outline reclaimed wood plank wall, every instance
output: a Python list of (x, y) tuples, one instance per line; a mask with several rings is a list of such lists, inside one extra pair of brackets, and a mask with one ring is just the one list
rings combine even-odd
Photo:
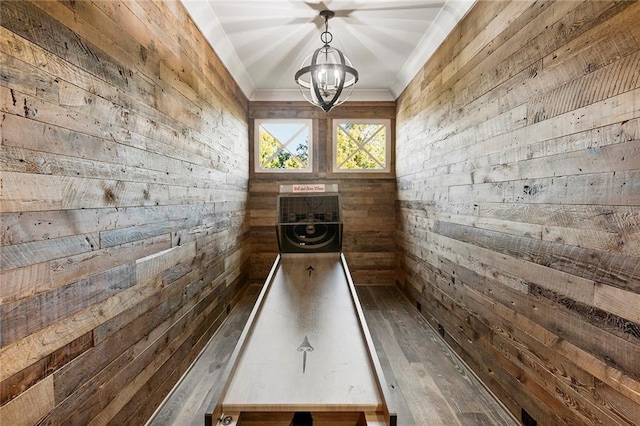
[(247, 101), (179, 2), (84, 1), (80, 2), (0, 2), (0, 36), (2, 69), (0, 86), (2, 195), (0, 267), (1, 398), (0, 419), (1, 424), (142, 424), (184, 372), (222, 320), (248, 278), (250, 254), (247, 201), (248, 173)]
[(640, 24), (640, 3), (625, 1), (484, 1), (478, 2), (404, 91), (397, 103), (398, 259), (398, 283), (460, 355), (518, 418), (531, 425), (534, 418), (538, 424), (640, 424)]
[[(306, 174), (280, 174), (250, 173), (250, 214), (252, 257), (251, 264), (251, 280), (263, 282), (279, 250), (275, 231), (277, 195), (281, 184), (303, 182), (338, 183), (344, 218), (343, 249), (355, 282), (359, 284), (392, 284), (395, 280), (395, 247), (394, 243), (395, 225), (395, 178), (393, 174), (332, 173), (330, 169), (332, 127), (331, 118), (354, 119), (391, 119), (393, 129), (395, 118), (395, 102), (357, 102), (346, 103), (333, 109), (329, 114), (305, 102), (250, 102), (250, 123), (256, 118), (313, 119), (313, 152), (314, 172)], [(253, 155), (250, 155), (250, 170), (253, 170)], [(250, 138), (253, 138), (253, 124), (250, 124)]]

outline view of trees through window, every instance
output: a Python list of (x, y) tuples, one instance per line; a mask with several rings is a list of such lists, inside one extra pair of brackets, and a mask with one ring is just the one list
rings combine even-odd
[(300, 171), (309, 169), (309, 145), (310, 125), (305, 122), (263, 122), (258, 125), (259, 151), (259, 160), (260, 168), (266, 170), (296, 170)]
[[(390, 172), (391, 122), (387, 119), (333, 119), (328, 121), (333, 124), (333, 138), (326, 141), (333, 144), (331, 158), (328, 163), (334, 172)], [(312, 161), (313, 146), (312, 131), (313, 119), (302, 118), (270, 119), (255, 119), (254, 159), (255, 171), (276, 173), (287, 172), (313, 172)], [(322, 143), (316, 149), (326, 152), (326, 146)]]
[(335, 138), (335, 165), (338, 170), (384, 170), (387, 166), (387, 126), (383, 123), (347, 123), (343, 122), (337, 124)]

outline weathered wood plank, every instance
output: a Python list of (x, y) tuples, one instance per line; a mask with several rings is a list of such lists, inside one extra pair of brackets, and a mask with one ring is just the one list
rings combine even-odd
[(58, 238), (0, 247), (0, 256), (2, 260), (0, 267), (2, 271), (27, 266), (33, 264), (71, 256), (92, 251), (98, 248), (97, 236), (93, 234), (86, 234)]
[[(218, 58), (209, 56), (205, 59), (193, 54), (192, 50), (197, 50), (208, 47), (206, 42), (202, 36), (190, 40), (195, 49), (184, 49), (177, 52), (173, 38), (173, 34), (167, 33), (163, 26), (159, 25), (159, 21), (171, 22), (172, 14), (163, 14), (162, 19), (154, 18), (148, 19), (148, 9), (137, 7), (134, 3), (123, 7), (105, 2), (96, 5), (100, 10), (134, 39), (147, 49), (155, 49), (167, 61), (173, 61), (173, 57), (191, 58), (190, 64), (207, 76), (210, 82), (210, 87), (217, 88), (213, 93), (212, 99), (219, 101), (224, 100), (223, 107), (230, 110), (238, 117), (242, 117), (247, 102), (233, 81), (226, 72), (217, 71), (224, 68)], [(189, 22), (187, 28), (194, 27), (193, 23)], [(164, 43), (156, 43), (156, 39), (161, 41)], [(201, 98), (207, 99), (204, 93)]]
[[(88, 135), (133, 146), (146, 151), (155, 151), (164, 155), (226, 172), (230, 172), (229, 164), (233, 162), (231, 157), (224, 150), (218, 149), (194, 133), (185, 134), (173, 128), (181, 128), (180, 124), (164, 115), (158, 116), (157, 111), (143, 109), (142, 113), (132, 110), (130, 106), (134, 101), (112, 87), (104, 87), (99, 91), (91, 80), (83, 88), (76, 86), (78, 78), (73, 72), (67, 77), (75, 83), (64, 83), (60, 86), (63, 91), (64, 108), (54, 104), (42, 102), (38, 99), (12, 89), (1, 88), (3, 97), (3, 109), (16, 115), (38, 120), (54, 126), (53, 132), (62, 132), (62, 137), (54, 133), (52, 142), (54, 147), (74, 142), (78, 132), (84, 137)], [(60, 60), (43, 52), (36, 52), (45, 56), (40, 61), (48, 67)], [(33, 46), (19, 44), (20, 39), (15, 41), (17, 53), (37, 48)], [(75, 120), (66, 120), (59, 117), (66, 117), (65, 109), (73, 109)], [(27, 138), (26, 143), (37, 143), (41, 138)], [(80, 153), (86, 153), (88, 147), (80, 146)], [(8, 130), (21, 131), (13, 126), (7, 125)], [(54, 67), (52, 71), (65, 72), (66, 68), (59, 69)], [(18, 137), (19, 143), (25, 143), (25, 137)], [(130, 156), (128, 160), (139, 161), (136, 156)], [(123, 147), (119, 145), (118, 149), (122, 156)], [(49, 128), (44, 134), (49, 136), (51, 132)], [(62, 123), (66, 129), (57, 129)], [(70, 133), (68, 141), (64, 133)], [(185, 150), (197, 156), (185, 154)], [(92, 126), (83, 125), (88, 121)], [(142, 152), (143, 158), (148, 155)], [(89, 121), (88, 116), (94, 117)], [(109, 142), (107, 147), (113, 144)]]
[[(523, 161), (529, 164), (535, 164), (533, 160), (546, 157), (559, 158), (563, 155), (576, 158), (584, 151), (597, 156), (600, 150), (611, 145), (632, 141), (640, 139), (640, 124), (638, 118), (620, 123), (616, 123), (595, 129), (532, 143), (525, 146), (514, 144), (510, 146), (503, 146), (501, 151), (487, 154), (475, 153), (474, 161), (468, 161), (467, 154), (474, 155), (465, 150), (459, 152), (458, 161), (443, 165), (440, 158), (424, 161), (421, 169), (415, 170), (398, 179), (402, 186), (409, 187), (416, 181), (440, 176), (447, 179), (449, 174), (473, 173), (477, 170), (494, 170), (493, 179), (499, 178), (501, 169), (513, 175), (520, 169), (514, 164)], [(595, 157), (588, 157), (587, 162), (596, 165)], [(480, 181), (472, 175), (472, 182)], [(530, 168), (529, 173), (536, 169)], [(621, 160), (620, 165), (624, 164)]]
[(640, 404), (637, 403), (623, 396), (619, 393), (600, 381), (596, 381), (594, 392), (596, 398), (609, 410), (617, 414), (617, 415), (631, 424), (640, 418)]
[(0, 385), (0, 403), (4, 405), (9, 401), (28, 389), (33, 385), (51, 375), (93, 346), (93, 334), (89, 332), (56, 351), (53, 352), (47, 356), (4, 381)]
[(128, 263), (105, 271), (68, 285), (56, 288), (51, 291), (37, 294), (29, 298), (7, 303), (0, 305), (0, 313), (3, 319), (0, 329), (2, 336), (1, 346), (5, 347), (34, 332), (66, 319), (87, 308), (103, 301), (134, 285), (134, 264)]
[[(640, 88), (612, 97), (531, 125), (518, 128), (510, 132), (496, 135), (488, 138), (482, 138), (471, 132), (465, 137), (460, 137), (458, 144), (449, 138), (434, 143), (434, 147), (427, 152), (429, 162), (424, 164), (429, 168), (431, 164), (439, 166), (458, 162), (462, 159), (486, 155), (517, 147), (523, 148), (533, 143), (561, 137), (565, 135), (585, 132), (605, 126), (617, 124), (636, 119), (639, 107), (636, 93)], [(419, 170), (417, 165), (412, 169), (406, 171), (410, 173)], [(403, 167), (401, 170), (400, 176), (405, 174)]]
[(122, 36), (121, 28), (89, 3), (72, 4), (61, 2), (34, 2), (33, 5), (49, 15), (55, 16), (57, 20), (79, 36), (89, 41), (102, 51), (107, 52), (119, 63), (129, 63), (134, 64), (133, 68), (148, 77), (151, 82), (151, 76), (156, 75), (158, 59), (154, 56), (154, 51), (132, 43), (118, 43)]
[(618, 288), (613, 287), (606, 285), (600, 284), (595, 287), (593, 306), (608, 312), (614, 313), (636, 324), (636, 328), (640, 329), (640, 312), (637, 308), (640, 302), (640, 292), (622, 291)]
[(55, 103), (59, 101), (58, 82), (54, 77), (7, 54), (0, 50), (0, 60), (3, 64), (1, 80), (3, 86), (10, 87), (28, 95), (41, 98), (49, 102)]
[[(494, 343), (490, 345), (488, 341), (481, 335), (467, 331), (462, 334), (463, 329), (458, 329), (455, 322), (451, 323), (447, 320), (442, 322), (445, 332), (452, 335), (456, 342), (469, 350), (471, 354), (481, 347), (491, 355), (489, 364), (494, 364), (490, 367), (492, 374), (506, 374), (497, 372), (503, 368), (511, 375), (515, 375), (518, 379), (518, 385), (514, 390), (514, 396), (518, 395), (523, 396), (531, 394), (540, 394), (545, 384), (539, 382), (540, 378), (545, 373), (533, 371), (528, 371), (522, 362), (525, 354), (511, 362), (512, 355), (507, 353), (503, 343), (499, 338), (491, 339)], [(564, 403), (580, 418), (584, 418), (585, 410), (588, 414), (589, 409), (576, 408), (570, 399), (564, 400), (560, 398), (553, 392), (555, 396), (549, 397), (545, 396), (544, 404), (555, 408), (554, 413), (561, 413)], [(543, 412), (541, 401), (532, 404), (532, 400), (522, 404), (538, 421), (553, 422), (556, 415), (550, 416)], [(440, 311), (452, 309), (456, 312), (460, 310), (461, 319), (467, 316), (466, 309), (450, 303), (447, 298), (438, 297), (443, 303), (437, 303), (438, 308), (429, 310), (434, 313)], [(465, 299), (469, 302), (479, 297), (472, 292), (467, 295), (473, 297)], [(581, 387), (580, 382), (573, 382), (575, 388)], [(506, 377), (501, 377), (500, 381), (505, 381)], [(493, 344), (497, 345), (499, 350), (493, 347)], [(472, 347), (466, 342), (473, 343)], [(440, 312), (439, 317), (444, 312)], [(470, 308), (473, 309), (473, 303)]]
[[(528, 70), (522, 82), (509, 80), (488, 91), (471, 104), (474, 108), (455, 110), (458, 114), (454, 117), (447, 117), (454, 126), (466, 125), (471, 119), (471, 123), (478, 123), (506, 110), (522, 104), (523, 100), (539, 94), (546, 89), (552, 89), (558, 85), (558, 80), (560, 76), (569, 80), (583, 75), (583, 69), (573, 70), (557, 70), (547, 73), (543, 72), (541, 64), (534, 69)], [(611, 9), (606, 13), (612, 13), (630, 5), (630, 2), (616, 4), (612, 2), (589, 2), (589, 4), (580, 5), (576, 8), (577, 16), (570, 19), (577, 19), (575, 26), (582, 33), (590, 25), (584, 15), (594, 11), (589, 8), (600, 9)], [(445, 128), (443, 120), (437, 120), (443, 117), (435, 115), (435, 110), (425, 118), (436, 120), (435, 125), (430, 125), (424, 130), (429, 131)], [(557, 2), (547, 9), (556, 14), (556, 18), (563, 16), (562, 12), (558, 13), (557, 7), (575, 7), (575, 5), (565, 2)], [(544, 19), (539, 22), (532, 23), (532, 30), (538, 31), (545, 26)], [(517, 38), (508, 43), (510, 49), (518, 49)], [(495, 68), (495, 61), (492, 54), (492, 60), (487, 60), (485, 65)], [(528, 37), (533, 31), (520, 31), (519, 36)], [(403, 162), (417, 158), (401, 155)], [(621, 57), (609, 54), (610, 63)], [(460, 91), (470, 84), (461, 83)], [(485, 70), (485, 75), (492, 75), (489, 70)], [(456, 134), (453, 133), (444, 137), (444, 139)], [(543, 18), (547, 10), (538, 17)], [(441, 103), (447, 105), (442, 99)], [(490, 105), (485, 104), (490, 100)], [(482, 72), (475, 69), (474, 72)], [(481, 78), (483, 82), (487, 78)], [(412, 167), (414, 171), (418, 168)], [(473, 105), (479, 103), (477, 107)]]
[[(247, 296), (245, 293), (253, 293), (248, 296), (251, 300), (255, 299), (255, 294), (254, 290), (249, 289), (242, 294), (242, 298), (238, 297), (231, 301), (230, 306), (233, 306), (233, 310), (224, 312), (209, 322), (211, 325), (204, 335), (194, 346), (189, 352), (182, 364), (186, 361), (191, 365), (189, 372), (193, 375), (193, 370), (195, 367), (191, 362), (193, 356), (196, 359), (204, 357), (198, 352), (201, 348), (205, 353), (210, 348), (210, 337), (216, 333), (219, 335), (223, 332), (217, 327), (227, 327), (230, 322), (236, 322), (241, 325), (243, 324), (242, 320), (234, 317), (237, 311), (249, 308), (243, 304)], [(156, 391), (140, 403), (145, 407), (145, 411), (139, 410), (135, 417), (131, 417), (127, 422), (134, 423), (150, 420), (152, 412), (151, 408), (155, 407), (156, 403), (148, 403), (149, 400), (157, 402), (163, 399), (169, 392), (173, 393), (171, 384), (177, 380), (165, 380), (164, 378), (158, 377), (162, 384), (156, 387)], [(196, 401), (201, 397), (195, 389), (191, 388), (189, 392), (189, 398), (192, 403)], [(191, 412), (193, 406), (190, 404), (181, 404), (180, 408)], [(180, 375), (180, 371), (185, 371), (186, 365), (182, 368), (176, 368), (174, 374)], [(198, 375), (205, 383), (208, 377), (207, 374)], [(211, 387), (205, 385), (205, 389), (208, 394), (211, 390)], [(203, 413), (207, 403), (201, 406), (202, 410), (198, 413)], [(202, 415), (198, 415), (198, 424), (202, 419)], [(217, 368), (213, 368), (212, 374), (221, 366), (219, 364)], [(236, 336), (230, 336), (233, 340)], [(176, 359), (180, 357), (172, 357), (172, 359)], [(246, 311), (247, 316), (250, 312)]]
[(173, 221), (192, 216), (199, 217), (204, 224), (215, 220), (217, 210), (221, 214), (232, 211), (243, 206), (244, 202), (224, 201), (219, 201), (200, 205), (175, 205), (123, 208), (88, 209), (90, 208), (46, 212), (0, 213), (0, 219), (4, 225), (0, 232), (2, 239), (2, 245), (17, 244), (34, 241), (80, 234), (88, 234), (121, 228), (138, 227), (149, 223)]
[(128, 243), (175, 232), (184, 229), (188, 229), (198, 224), (199, 218), (190, 217), (174, 221), (158, 222), (135, 227), (121, 228), (110, 230), (100, 232), (100, 248), (106, 248), (123, 245)]
[[(557, 84), (560, 72), (545, 74), (542, 69), (542, 62), (531, 59), (568, 36), (582, 33), (598, 22), (589, 20), (590, 15), (616, 11), (626, 7), (628, 3), (600, 2), (590, 2), (581, 4), (565, 2), (554, 2), (550, 4), (531, 4), (531, 11), (513, 19), (510, 26), (505, 29), (503, 38), (494, 39), (489, 49), (471, 62), (474, 66), (468, 67), (456, 83), (455, 92), (459, 94), (453, 101), (455, 106), (449, 106), (450, 94), (445, 92), (442, 99), (432, 99), (440, 93), (428, 87), (423, 87), (423, 92), (431, 95), (421, 98), (421, 105), (433, 100), (443, 105), (444, 114), (437, 110), (425, 116), (424, 126), (420, 126), (420, 131), (435, 132), (445, 132), (443, 138), (454, 135), (465, 126), (476, 124), (506, 110), (522, 104), (524, 99), (537, 95), (541, 89), (552, 88)], [(440, 82), (438, 73), (427, 80), (434, 83)], [(475, 22), (464, 22), (470, 26), (475, 26)], [(505, 68), (507, 75), (502, 74), (500, 70)], [(583, 70), (576, 70), (577, 75), (581, 75)], [(531, 12), (535, 17), (529, 21)], [(500, 63), (500, 68), (496, 69), (496, 63)], [(454, 130), (449, 130), (449, 126), (453, 126)], [(570, 28), (568, 35), (566, 28)]]
[[(567, 41), (582, 36), (585, 40), (592, 36), (592, 30), (612, 16), (622, 22), (626, 13), (618, 13), (633, 5), (628, 2), (555, 2), (526, 26), (524, 31), (519, 31), (518, 35), (496, 47), (495, 54), (487, 56), (481, 64), (472, 70), (457, 82), (457, 88), (463, 92), (456, 100), (452, 109), (462, 106), (488, 92), (536, 62), (545, 54), (550, 55), (555, 51), (560, 50)], [(609, 32), (608, 36), (620, 36), (623, 27), (614, 26), (616, 32)], [(620, 57), (613, 54), (608, 54), (612, 61)], [(529, 77), (537, 77), (535, 68)], [(556, 72), (552, 74), (557, 79), (562, 73)], [(484, 75), (491, 76), (491, 78), (478, 78)], [(522, 101), (523, 97), (521, 91), (518, 96)], [(479, 84), (469, 84), (473, 81), (479, 82)], [(499, 63), (499, 67), (495, 69), (495, 63)], [(630, 52), (634, 49), (629, 46)], [(541, 63), (543, 69), (547, 68)]]
[(622, 59), (588, 74), (584, 77), (572, 81), (551, 91), (545, 93), (531, 100), (528, 104), (528, 123), (532, 123), (550, 118), (611, 97), (639, 87), (640, 83), (640, 51), (627, 56)]
[[(149, 83), (140, 79), (136, 78), (132, 70), (126, 68), (115, 62), (105, 53), (83, 40), (64, 26), (28, 2), (10, 2), (3, 5), (3, 22), (2, 26), (44, 48), (57, 56), (66, 57), (68, 61), (79, 67), (87, 70), (96, 76), (118, 87), (126, 88), (147, 104), (152, 104), (152, 98), (153, 91)], [(38, 31), (34, 29), (40, 26), (48, 31)]]
[[(528, 374), (486, 343), (486, 339), (479, 335), (473, 334), (458, 326), (459, 322), (452, 318), (445, 318), (441, 314), (457, 305), (451, 303), (450, 299), (434, 288), (430, 288), (424, 294), (429, 299), (419, 298), (423, 303), (423, 309), (427, 312), (431, 312), (439, 318), (433, 320), (433, 326), (437, 328), (448, 344), (452, 346), (465, 362), (469, 363), (484, 382), (496, 388), (502, 400), (507, 402), (509, 407), (515, 414), (519, 416), (520, 407), (525, 408), (529, 413), (533, 413), (536, 419), (546, 424), (561, 424), (559, 412), (562, 413), (562, 403), (540, 392), (541, 387)], [(458, 307), (459, 312), (455, 314), (461, 318), (467, 317), (469, 313), (468, 309)], [(481, 352), (481, 357), (479, 361), (472, 355), (478, 346), (486, 350)], [(512, 400), (520, 393), (526, 393), (530, 397), (525, 401)], [(554, 409), (546, 411), (544, 407), (549, 405)]]
[(97, 162), (93, 160), (71, 158), (66, 156), (5, 147), (0, 148), (0, 163), (4, 170), (19, 173), (34, 173), (61, 176), (82, 177), (86, 178), (129, 181), (152, 184), (159, 184), (207, 189), (234, 188), (236, 182), (216, 179), (219, 173), (191, 164), (176, 164), (165, 157), (156, 157), (150, 161), (150, 167), (157, 168), (156, 164), (164, 164), (164, 170), (147, 169), (144, 160), (138, 159), (137, 164), (128, 166)]
[(627, 234), (635, 233), (640, 225), (640, 211), (634, 206), (627, 206), (572, 205), (540, 204), (480, 203), (476, 206), (479, 215), (504, 220), (578, 229), (582, 230), (599, 229), (614, 233), (622, 233)]
[[(626, 142), (553, 155), (548, 152), (546, 156), (533, 159), (519, 159), (513, 162), (506, 162), (503, 155), (499, 164), (490, 164), (485, 167), (481, 167), (476, 163), (475, 168), (471, 169), (464, 164), (460, 168), (460, 163), (434, 169), (423, 179), (414, 175), (410, 182), (405, 181), (405, 188), (426, 187), (444, 187), (456, 185), (491, 183), (509, 180), (536, 179), (542, 178), (580, 175), (597, 172), (617, 172), (637, 170), (640, 159), (640, 139)], [(561, 175), (558, 170), (563, 170)], [(500, 161), (495, 157), (496, 162)]]
[(0, 272), (0, 281), (3, 285), (3, 290), (0, 297), (0, 303), (17, 300), (52, 288), (51, 268), (48, 262), (46, 262)]
[[(171, 356), (166, 365), (168, 371), (173, 371), (177, 365), (182, 364), (182, 368), (186, 368), (190, 360), (196, 356), (201, 346), (208, 339), (197, 339), (196, 336), (205, 336), (206, 330), (210, 330), (210, 323), (208, 318), (218, 318), (225, 313), (229, 302), (223, 298), (220, 301), (220, 295), (219, 291), (215, 291), (208, 294), (199, 304), (195, 306), (192, 313), (189, 313), (187, 318), (192, 315), (199, 315), (205, 318), (195, 327), (196, 332), (192, 333), (191, 337), (182, 343)], [(150, 414), (150, 406), (140, 407), (140, 403), (148, 399), (148, 391), (137, 393), (135, 398), (130, 399), (120, 411), (114, 421), (118, 422), (118, 419), (130, 417), (132, 412), (139, 414), (143, 413)], [(154, 373), (153, 377), (148, 382), (153, 383), (164, 382), (164, 377), (158, 373)], [(155, 400), (152, 407), (160, 401)], [(189, 328), (193, 328), (193, 324), (189, 324)], [(169, 329), (168, 334), (174, 332)], [(188, 360), (185, 364), (185, 359)]]
[[(143, 149), (133, 148), (127, 145), (40, 123), (29, 124), (27, 119), (10, 115), (3, 122), (3, 167), (7, 170), (22, 172), (41, 173), (112, 179), (131, 180), (153, 183), (162, 183), (173, 185), (215, 188), (224, 180), (224, 173), (211, 169), (211, 163), (206, 167), (179, 159), (170, 158), (163, 154), (154, 154)], [(118, 163), (113, 163), (113, 155), (123, 159)], [(25, 149), (9, 149), (10, 146)]]
[[(98, 416), (94, 417), (89, 424), (104, 424), (111, 420), (121, 409), (145, 384), (152, 376), (169, 358), (172, 354), (194, 330), (198, 325), (200, 321), (190, 321), (189, 315), (184, 315), (172, 328), (171, 333), (167, 336), (160, 336), (139, 354), (135, 363), (130, 363), (115, 377), (103, 385), (100, 389), (102, 404), (107, 404)], [(170, 334), (175, 333), (175, 337)]]
[(4, 423), (19, 426), (27, 426), (35, 424), (36, 422), (54, 407), (53, 390), (53, 377), (50, 375), (16, 398), (5, 405), (0, 406), (0, 417)]
[(65, 259), (50, 262), (52, 279), (51, 283), (52, 287), (57, 287), (65, 283), (72, 282), (85, 277), (99, 272), (131, 261), (131, 259), (140, 259), (171, 248), (171, 240), (168, 234), (140, 240), (129, 244), (124, 244), (112, 249), (101, 249), (91, 254), (72, 256)]
[[(471, 228), (439, 222), (433, 231), (454, 240), (462, 241), (515, 257), (546, 266), (599, 283), (609, 285), (634, 292), (640, 292), (640, 271), (629, 270), (626, 266), (632, 259), (625, 256), (577, 248), (572, 248), (568, 254), (565, 246), (544, 241), (538, 241), (530, 239), (522, 239), (492, 231), (482, 231)], [(597, 269), (594, 264), (594, 259), (598, 259)]]
[[(56, 378), (56, 398), (64, 401), (47, 418), (48, 423), (57, 424), (68, 418), (73, 422), (86, 423), (93, 417), (99, 413), (115, 394), (104, 393), (105, 383), (113, 382), (115, 376), (126, 381), (130, 374), (134, 374), (147, 366), (142, 354), (146, 357), (152, 356), (161, 347), (168, 344), (168, 336), (174, 336), (198, 315), (210, 313), (215, 317), (226, 311), (227, 302), (220, 300), (225, 291), (224, 276), (220, 275), (217, 281), (200, 289), (206, 294), (194, 307), (193, 302), (197, 293), (188, 288), (194, 284), (194, 278), (198, 274), (191, 273), (148, 300), (160, 303), (142, 315), (138, 306), (98, 328), (106, 328), (98, 334), (103, 335), (104, 341), (100, 342), (94, 351), (88, 353), (66, 368)], [(174, 369), (171, 365), (177, 362), (181, 364), (182, 371), (188, 367), (189, 359), (197, 355), (198, 349), (194, 347), (190, 353), (174, 354), (170, 362), (164, 365), (169, 370)], [(205, 320), (200, 322), (201, 326), (184, 342), (198, 341), (202, 344), (207, 341), (208, 337), (198, 339), (205, 332), (199, 328), (217, 327)], [(78, 382), (83, 376), (77, 372), (86, 370), (98, 372), (92, 380), (83, 384)], [(141, 398), (145, 398), (146, 390), (141, 390)], [(145, 337), (138, 341), (138, 335), (142, 332)], [(155, 376), (166, 378), (162, 373), (158, 372)], [(187, 343), (186, 351), (191, 348), (192, 343)], [(150, 407), (142, 407), (143, 412), (147, 412)], [(66, 397), (73, 391), (73, 398)], [(192, 295), (188, 299), (184, 299), (186, 294)], [(179, 373), (173, 380), (178, 380)]]
[(94, 179), (78, 177), (7, 172), (2, 174), (3, 192), (2, 207), (4, 212), (19, 212), (51, 209), (55, 210), (78, 209), (83, 207), (92, 208), (115, 207), (135, 207), (159, 205), (167, 205), (172, 202), (183, 204), (213, 203), (223, 197), (230, 201), (242, 201), (244, 196), (230, 188), (220, 189), (216, 192), (204, 188), (184, 187), (106, 179)]
[[(492, 281), (478, 281), (473, 275), (461, 274), (462, 270), (458, 269), (453, 276), (454, 283), (461, 279), (463, 284), (474, 284), (478, 291), (501, 302), (508, 309), (514, 306), (523, 311), (523, 306), (533, 306), (527, 309), (527, 315), (533, 315), (539, 322), (553, 324), (548, 326), (549, 329), (562, 331), (563, 338), (571, 341), (569, 335), (573, 335), (573, 344), (592, 344), (586, 341), (585, 336), (592, 336), (595, 328), (568, 319), (556, 321), (555, 317), (561, 316), (559, 311), (555, 312), (553, 307), (549, 306), (545, 307), (541, 300), (534, 302), (528, 302), (522, 296), (512, 292), (505, 288), (494, 288), (493, 285), (487, 286), (487, 284), (496, 284)], [(601, 335), (597, 340), (599, 342), (603, 339), (614, 339), (597, 350), (608, 353), (604, 358), (608, 360), (618, 359), (612, 362), (616, 365), (626, 365), (631, 372), (637, 369), (632, 359), (628, 357), (628, 352), (635, 350), (633, 345), (628, 344), (626, 348), (620, 348), (620, 340), (616, 344), (616, 339), (606, 333), (597, 332)], [(486, 311), (481, 307), (488, 302), (483, 299), (481, 303), (473, 310), (484, 316), (490, 316), (489, 312), (498, 308), (498, 304), (492, 303), (492, 310)], [(458, 303), (469, 305), (473, 298), (458, 299)], [(465, 294), (472, 295), (475, 293), (465, 293), (464, 287), (457, 286), (460, 295)], [(445, 284), (439, 288), (445, 292), (449, 284)], [(567, 332), (571, 328), (579, 328), (574, 331)], [(586, 326), (590, 331), (580, 329)], [(470, 306), (476, 306), (475, 302)], [(503, 326), (507, 327), (508, 322)], [(612, 354), (615, 350), (616, 355)], [(560, 323), (568, 325), (560, 325)]]
[(530, 2), (515, 2), (508, 5), (480, 31), (475, 36), (465, 47), (458, 52), (453, 60), (446, 66), (442, 72), (442, 84), (446, 83), (452, 74), (456, 74), (459, 68), (476, 56), (487, 44), (498, 36), (510, 23), (514, 16), (518, 16), (531, 7)]
[[(490, 318), (494, 313), (502, 317), (495, 320), (499, 328), (509, 333), (518, 335), (518, 340), (526, 342), (530, 341), (532, 345), (543, 345), (540, 350), (550, 352), (545, 357), (556, 365), (561, 365), (566, 362), (570, 365), (573, 364), (614, 388), (619, 390), (637, 403), (640, 398), (640, 382), (635, 378), (623, 373), (618, 370), (607, 365), (605, 361), (598, 359), (588, 352), (542, 327), (534, 321), (500, 304), (495, 304), (493, 311), (484, 313)], [(554, 358), (554, 353), (561, 355), (560, 359)]]
[[(586, 32), (582, 32), (568, 41), (562, 49), (555, 50), (544, 57), (544, 67), (553, 70), (554, 66), (571, 61), (575, 65), (585, 65), (579, 60), (586, 57), (590, 59), (587, 72), (597, 68), (596, 62), (604, 56), (616, 60), (627, 55), (623, 54), (629, 50), (633, 51), (637, 50), (637, 41), (640, 35), (640, 31), (634, 26), (628, 26), (640, 16), (640, 6), (634, 2), (619, 2), (618, 6), (625, 8), (623, 13), (615, 13), (620, 11), (619, 7), (601, 14), (598, 18), (593, 20), (597, 25)], [(615, 44), (609, 43), (613, 39), (617, 40)], [(586, 7), (592, 7), (587, 2)]]

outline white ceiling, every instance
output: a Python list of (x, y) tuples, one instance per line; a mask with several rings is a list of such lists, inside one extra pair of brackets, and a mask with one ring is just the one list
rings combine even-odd
[(376, 101), (395, 100), (406, 86), (472, 5), (474, 0), (197, 0), (182, 0), (192, 18), (236, 80), (249, 100), (304, 100), (294, 80), (294, 75), (305, 57), (321, 46), (320, 35), (324, 28), (324, 21), (318, 13), (326, 8), (334, 11), (337, 15), (329, 21), (329, 30), (334, 37), (331, 46), (340, 49), (351, 61), (360, 74), (351, 100), (372, 100)]

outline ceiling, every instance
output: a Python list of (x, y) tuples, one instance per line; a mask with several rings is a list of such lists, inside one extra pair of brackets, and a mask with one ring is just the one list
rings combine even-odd
[(320, 35), (324, 28), (324, 20), (318, 13), (326, 8), (334, 11), (337, 15), (329, 21), (329, 30), (334, 37), (331, 46), (340, 49), (351, 61), (360, 74), (351, 99), (375, 101), (395, 100), (406, 86), (472, 5), (473, 0), (219, 0), (182, 0), (191, 17), (234, 77), (245, 94), (251, 101), (270, 100), (304, 100), (294, 80), (294, 75), (305, 57), (321, 46)]

